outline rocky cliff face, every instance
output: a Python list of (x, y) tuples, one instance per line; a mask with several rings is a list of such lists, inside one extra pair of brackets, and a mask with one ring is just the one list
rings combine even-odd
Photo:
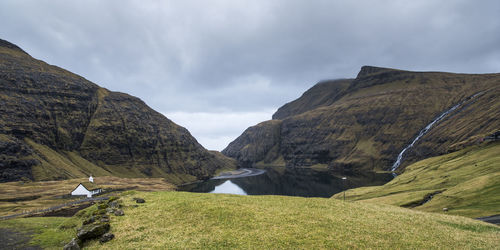
[(222, 153), (231, 156), (236, 156), (241, 166), (250, 167), (256, 162), (256, 159), (262, 160), (266, 162), (276, 161), (279, 154), (281, 137), (281, 129), (282, 121), (278, 120), (270, 120), (272, 121), (267, 121), (246, 129), (242, 135), (236, 140), (231, 143)]
[(208, 152), (184, 129), (150, 108), (139, 99), (126, 94), (109, 91), (83, 78), (65, 70), (34, 59), (18, 47), (4, 40), (0, 41), (0, 181), (11, 181), (26, 178), (34, 180), (44, 180), (80, 177), (90, 174), (99, 175), (114, 175), (126, 177), (164, 177), (177, 183), (210, 177), (219, 168), (231, 168), (235, 166), (233, 161), (220, 155)]
[[(272, 121), (267, 121), (248, 129), (222, 152), (246, 165), (285, 165), (289, 167), (306, 167), (316, 165), (323, 165), (333, 169), (356, 170), (379, 169), (388, 170), (394, 162), (399, 152), (417, 136), (419, 131), (444, 111), (476, 94), (481, 93), (435, 126), (430, 132), (423, 137), (405, 157), (402, 167), (418, 160), (456, 150), (476, 142), (481, 137), (500, 128), (500, 74), (484, 74), (480, 75), (431, 72), (413, 72), (365, 66), (361, 70), (355, 79), (322, 82), (313, 87), (296, 100), (281, 107), (275, 114)], [(261, 136), (271, 130), (280, 135)]]

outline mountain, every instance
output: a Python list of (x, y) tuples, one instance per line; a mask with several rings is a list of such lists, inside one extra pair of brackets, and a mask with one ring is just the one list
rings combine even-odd
[(220, 168), (234, 168), (234, 161), (220, 154), (207, 151), (192, 137), (188, 131), (147, 106), (143, 101), (127, 94), (110, 91), (68, 71), (33, 58), (17, 46), (4, 40), (0, 40), (0, 181), (13, 181), (22, 179), (41, 180), (65, 179), (93, 175), (113, 175), (123, 177), (164, 177), (175, 184), (210, 177)]
[(336, 80), (320, 82), (307, 91), (299, 98), (281, 107), (273, 116), (273, 120), (263, 122), (249, 128), (222, 151), (225, 155), (235, 158), (243, 166), (261, 165), (275, 165), (293, 167), (327, 166), (332, 169), (346, 171), (371, 170), (390, 170), (400, 151), (412, 142), (424, 128), (444, 112), (459, 104), (455, 109), (433, 126), (403, 156), (403, 163), (399, 170), (412, 163), (422, 159), (458, 150), (475, 143), (483, 137), (498, 130), (500, 126), (500, 74), (460, 74), (437, 72), (416, 72), (368, 66), (364, 66), (355, 79)]

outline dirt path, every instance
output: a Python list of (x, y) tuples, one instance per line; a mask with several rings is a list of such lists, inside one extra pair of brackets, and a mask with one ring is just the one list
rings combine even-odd
[(13, 229), (0, 228), (0, 249), (25, 249), (34, 250), (43, 249), (39, 246), (35, 246), (31, 245), (28, 244), (32, 237), (33, 236), (28, 233), (14, 231)]
[(87, 198), (55, 206), (49, 208), (31, 211), (22, 213), (5, 216), (0, 216), (0, 220), (5, 220), (14, 218), (22, 216), (28, 216), (33, 217), (33, 215), (38, 214), (43, 214), (56, 210), (60, 209), (67, 206), (70, 206), (87, 202), (98, 201), (102, 200), (106, 200), (110, 197), (97, 197), (93, 198)]

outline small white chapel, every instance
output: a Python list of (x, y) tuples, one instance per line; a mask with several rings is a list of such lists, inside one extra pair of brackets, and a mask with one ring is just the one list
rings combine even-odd
[(94, 182), (94, 179), (91, 174), (88, 180), (90, 180), (88, 182), (80, 183), (77, 186), (71, 193), (71, 195), (76, 196), (86, 196), (90, 198), (94, 195), (98, 194), (102, 192), (102, 189), (97, 186)]

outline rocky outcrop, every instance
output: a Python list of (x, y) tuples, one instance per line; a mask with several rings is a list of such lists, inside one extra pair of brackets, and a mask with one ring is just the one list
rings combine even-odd
[[(406, 156), (402, 169), (411, 162), (463, 148), (497, 129), (500, 125), (500, 74), (483, 74), (479, 75), (432, 72), (414, 72), (366, 66), (361, 69), (356, 79), (320, 82), (306, 92), (298, 99), (278, 109), (272, 121), (264, 122), (248, 129), (222, 152), (228, 156), (233, 157), (243, 164), (261, 164), (266, 162), (289, 167), (306, 167), (316, 165), (325, 165), (333, 169), (356, 170), (390, 169), (398, 154), (418, 133), (424, 127), (444, 111), (478, 93), (482, 93), (439, 123), (415, 145)], [(278, 134), (268, 135), (270, 126)]]
[(75, 238), (74, 238), (62, 248), (64, 249), (62, 250), (79, 250), (81, 249), (78, 243), (78, 240)]
[(93, 223), (91, 224), (85, 225), (78, 229), (77, 236), (78, 239), (83, 242), (84, 241), (101, 237), (104, 234), (108, 232), (110, 228), (110, 224), (108, 223)]
[(99, 238), (100, 243), (105, 243), (111, 240), (115, 237), (114, 234), (110, 233), (106, 233), (102, 235), (100, 239)]
[(219, 154), (215, 154), (204, 149), (186, 130), (150, 108), (138, 98), (122, 93), (109, 91), (75, 74), (35, 59), (18, 47), (4, 40), (0, 41), (0, 182), (19, 180), (23, 178), (35, 180), (47, 180), (71, 178), (93, 175), (114, 175), (124, 177), (164, 177), (175, 183), (209, 178), (220, 167), (230, 168), (234, 166), (234, 162)]
[(34, 152), (30, 147), (21, 141), (14, 137), (9, 137), (4, 135), (0, 135), (0, 180), (10, 181), (19, 180), (29, 180), (32, 176), (32, 167), (39, 164), (40, 162), (32, 157), (30, 157)]
[(89, 240), (99, 239), (100, 243), (104, 243), (110, 241), (115, 237), (114, 234), (107, 232), (111, 229), (110, 221), (110, 217), (113, 213), (116, 216), (124, 216), (123, 210), (117, 208), (122, 206), (123, 201), (118, 197), (115, 196), (110, 198), (106, 201), (101, 201), (93, 206), (96, 208), (89, 211), (82, 210), (75, 215), (82, 218), (82, 226), (76, 230), (76, 237), (66, 244), (63, 249), (79, 249), (85, 245)]

